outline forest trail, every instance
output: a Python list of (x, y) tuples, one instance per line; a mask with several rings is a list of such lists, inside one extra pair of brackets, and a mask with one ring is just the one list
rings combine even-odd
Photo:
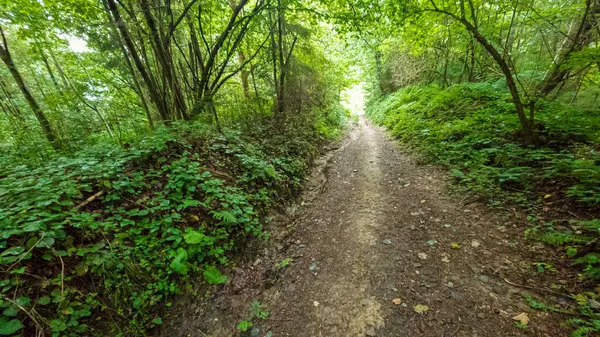
[[(279, 221), (279, 225), (288, 228), (288, 234), (278, 236), (276, 227), (270, 245), (276, 245), (277, 257), (268, 259), (267, 254), (238, 267), (230, 285), (198, 308), (209, 306), (213, 309), (194, 315), (190, 314), (183, 326), (177, 323), (163, 331), (171, 337), (174, 331), (191, 336), (197, 335), (192, 331), (202, 331), (202, 336), (230, 336), (236, 334), (235, 325), (246, 314), (251, 300), (260, 300), (261, 306), (270, 312), (268, 319), (254, 319), (254, 336), (265, 336), (269, 330), (273, 336), (313, 337), (383, 336), (560, 336), (566, 334), (551, 315), (533, 311), (523, 300), (523, 290), (506, 282), (528, 282), (519, 270), (532, 269), (517, 244), (507, 239), (504, 221), (492, 215), (481, 205), (465, 205), (445, 190), (447, 173), (433, 167), (419, 165), (379, 128), (361, 118), (337, 150), (331, 154), (324, 171), (325, 179), (316, 196), (297, 211), (290, 232), (290, 222)], [(292, 258), (293, 262), (274, 278), (269, 267), (285, 258)], [(527, 330), (516, 327), (512, 318), (524, 312), (532, 319)]]

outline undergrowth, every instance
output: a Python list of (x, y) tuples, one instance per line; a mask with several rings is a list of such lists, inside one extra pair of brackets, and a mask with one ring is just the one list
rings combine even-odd
[(328, 120), (318, 121), (316, 128), (305, 127), (282, 133), (264, 129), (242, 132), (231, 129), (220, 133), (201, 123), (176, 124), (169, 128), (163, 128), (125, 148), (104, 144), (89, 147), (71, 157), (58, 157), (36, 165), (22, 165), (8, 156), (0, 157), (0, 270), (3, 275), (0, 281), (0, 335), (18, 334), (32, 336), (42, 330), (58, 336), (105, 335), (143, 335), (150, 328), (162, 323), (160, 307), (169, 306), (169, 296), (180, 292), (186, 281), (201, 277), (210, 284), (221, 284), (228, 280), (219, 270), (228, 262), (227, 254), (249, 237), (266, 238), (262, 225), (265, 213), (273, 203), (285, 201), (295, 195), (321, 140), (334, 136), (343, 116), (336, 112)]
[[(564, 103), (559, 100), (539, 102), (536, 115), (541, 144), (537, 147), (522, 146), (518, 132), (519, 123), (509, 95), (503, 87), (488, 83), (467, 83), (443, 89), (434, 85), (407, 87), (369, 104), (367, 113), (373, 121), (389, 129), (393, 135), (416, 149), (428, 160), (447, 167), (459, 188), (484, 198), (492, 205), (510, 203), (519, 205), (533, 225), (526, 232), (528, 237), (563, 248), (565, 257), (576, 268), (580, 268), (580, 277), (594, 287), (600, 279), (600, 249), (598, 245), (600, 223), (597, 218), (600, 202), (600, 116), (595, 109), (588, 109)], [(592, 308), (585, 299), (579, 306), (581, 318), (569, 320), (568, 324), (574, 327), (574, 336), (581, 336), (600, 331), (600, 305)], [(599, 287), (580, 295), (594, 303), (599, 297)], [(557, 220), (538, 220), (535, 215), (542, 208)], [(577, 219), (572, 219), (575, 211), (578, 215)]]

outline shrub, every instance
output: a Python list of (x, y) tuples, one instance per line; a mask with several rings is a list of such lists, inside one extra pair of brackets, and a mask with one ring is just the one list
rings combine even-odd
[[(179, 293), (184, 280), (201, 274), (209, 284), (221, 284), (228, 279), (219, 272), (219, 267), (227, 262), (227, 253), (248, 236), (263, 237), (261, 218), (272, 203), (288, 198), (296, 191), (315, 151), (295, 149), (300, 145), (314, 149), (321, 138), (315, 137), (308, 144), (298, 145), (299, 139), (312, 139), (293, 135), (275, 137), (275, 143), (249, 138), (234, 130), (225, 130), (222, 135), (200, 123), (174, 125), (170, 128), (162, 128), (125, 149), (104, 144), (88, 148), (72, 157), (56, 157), (36, 167), (7, 163), (0, 170), (0, 269), (5, 276), (0, 283), (0, 321), (8, 334), (17, 333), (33, 334), (34, 329), (50, 330), (52, 334), (64, 336), (122, 334), (143, 335), (146, 330), (161, 322), (158, 303), (165, 303), (169, 296)], [(332, 133), (335, 125), (327, 124)]]

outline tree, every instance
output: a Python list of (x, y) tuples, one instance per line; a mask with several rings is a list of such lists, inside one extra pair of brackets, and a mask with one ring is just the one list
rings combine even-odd
[(2, 43), (0, 45), (0, 58), (8, 69), (10, 73), (33, 112), (40, 125), (44, 135), (53, 148), (57, 150), (61, 148), (61, 145), (51, 125), (37, 101), (33, 96), (26, 84), (13, 59), (9, 49), (5, 34), (1, 26), (0, 27), (0, 35), (2, 39)]
[[(538, 142), (535, 127), (535, 104), (536, 100), (548, 94), (564, 80), (567, 71), (561, 68), (571, 53), (580, 50), (592, 40), (587, 36), (594, 26), (595, 16), (600, 13), (600, 3), (596, 0), (587, 0), (578, 29), (573, 30), (566, 36), (564, 45), (554, 61), (544, 80), (538, 87), (535, 94), (528, 103), (523, 100), (510, 64), (515, 64), (509, 58), (509, 53), (502, 53), (483, 35), (478, 27), (476, 12), (474, 8), (473, 0), (467, 0), (470, 11), (470, 19), (466, 16), (465, 5), (465, 0), (459, 0), (460, 14), (453, 13), (451, 9), (437, 7), (435, 0), (430, 0), (431, 8), (425, 8), (424, 11), (430, 11), (446, 15), (459, 22), (470, 32), (478, 43), (490, 54), (501, 70), (506, 80), (522, 128), (524, 141), (529, 144)], [(524, 108), (529, 107), (529, 117)]]
[[(277, 8), (269, 13), (271, 53), (273, 69), (273, 82), (275, 86), (276, 100), (275, 113), (275, 117), (279, 119), (284, 118), (285, 102), (286, 78), (288, 75), (291, 58), (299, 36), (290, 31), (286, 24), (285, 13), (286, 9), (281, 0), (277, 0)], [(287, 43), (286, 49), (285, 37), (292, 36), (292, 41)]]

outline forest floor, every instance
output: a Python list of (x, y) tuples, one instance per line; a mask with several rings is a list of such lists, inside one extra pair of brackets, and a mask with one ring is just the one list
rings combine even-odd
[[(247, 331), (248, 336), (447, 336), (568, 336), (568, 331), (559, 324), (565, 318), (531, 309), (524, 298), (525, 294), (539, 295), (552, 292), (549, 284), (561, 282), (556, 275), (536, 273), (531, 263), (552, 255), (544, 246), (525, 241), (520, 229), (499, 212), (490, 211), (485, 205), (471, 202), (448, 190), (447, 172), (436, 167), (418, 164), (414, 156), (388, 137), (384, 131), (361, 118), (358, 124), (351, 127), (346, 137), (322, 159), (309, 182), (301, 204), (278, 213), (266, 229), (272, 234), (269, 241), (254, 241), (239, 258), (229, 284), (196, 296), (183, 296), (175, 302), (158, 334), (164, 336), (232, 336), (242, 334), (236, 327), (241, 320), (251, 321), (254, 326)], [(287, 267), (280, 266), (283, 259), (292, 259)], [(519, 328), (515, 316), (526, 324)], [(567, 301), (557, 295), (556, 301)]]

